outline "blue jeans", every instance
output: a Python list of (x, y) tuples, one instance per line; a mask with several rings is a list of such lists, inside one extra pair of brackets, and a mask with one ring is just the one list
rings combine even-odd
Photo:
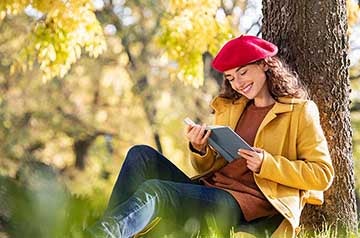
[(237, 227), (241, 224), (246, 223), (238, 203), (229, 193), (221, 189), (206, 187), (192, 180), (162, 155), (152, 148), (144, 145), (140, 145), (130, 148), (114, 187), (104, 217), (89, 230), (93, 237), (129, 238), (142, 231), (155, 217), (161, 217), (160, 224), (151, 232), (158, 232), (154, 237), (161, 237), (171, 232), (173, 237), (190, 237), (198, 235), (202, 237), (212, 237), (216, 234), (220, 237), (229, 237), (230, 231), (233, 227)]

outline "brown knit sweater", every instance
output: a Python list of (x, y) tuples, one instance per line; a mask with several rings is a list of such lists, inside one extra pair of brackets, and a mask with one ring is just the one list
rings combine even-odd
[[(232, 194), (239, 204), (246, 220), (250, 221), (261, 217), (270, 216), (278, 213), (268, 201), (258, 187), (254, 181), (253, 172), (246, 167), (246, 160), (242, 159), (236, 159), (231, 162), (219, 170), (215, 172), (210, 176), (202, 180), (206, 186), (214, 187), (226, 190)], [(253, 145), (257, 131), (265, 116), (272, 107), (273, 105), (265, 107), (256, 107), (251, 100), (244, 111), (238, 122), (235, 130), (240, 136), (246, 140), (249, 145)]]

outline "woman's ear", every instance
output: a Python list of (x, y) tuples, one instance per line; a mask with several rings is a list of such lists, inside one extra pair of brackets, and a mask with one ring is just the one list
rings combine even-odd
[(264, 62), (260, 62), (262, 63), (260, 64), (264, 72), (268, 71), (269, 69), (269, 67), (267, 63), (263, 61)]

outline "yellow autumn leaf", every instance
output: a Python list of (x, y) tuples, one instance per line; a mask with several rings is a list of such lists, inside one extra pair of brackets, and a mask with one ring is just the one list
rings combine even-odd
[(221, 22), (221, 26), (215, 16), (221, 4), (220, 0), (170, 0), (168, 7), (168, 14), (161, 20), (161, 24), (163, 31), (157, 40), (160, 45), (166, 49), (169, 58), (177, 62), (177, 78), (196, 87), (200, 86), (204, 82), (202, 54), (206, 52), (214, 53), (214, 49), (218, 49), (224, 42), (233, 36), (230, 20), (226, 18)]
[(48, 47), (48, 51), (47, 53), (50, 60), (51, 61), (55, 61), (56, 59), (56, 52), (54, 47), (51, 43)]
[[(63, 77), (70, 69), (72, 64), (81, 57), (82, 47), (86, 47), (86, 51), (90, 56), (95, 57), (104, 52), (106, 48), (105, 38), (101, 27), (94, 13), (94, 8), (91, 0), (54, 0), (50, 1), (46, 0), (13, 0), (5, 3), (1, 0), (0, 5), (0, 20), (4, 18), (7, 14), (17, 14), (21, 12), (31, 3), (32, 7), (42, 12), (45, 18), (37, 22), (27, 40), (27, 46), (22, 49), (17, 60), (23, 65), (29, 65), (29, 67), (22, 67), (26, 70), (30, 68), (36, 60), (42, 72), (44, 81), (56, 76)], [(15, 72), (19, 67), (13, 66), (11, 70)]]

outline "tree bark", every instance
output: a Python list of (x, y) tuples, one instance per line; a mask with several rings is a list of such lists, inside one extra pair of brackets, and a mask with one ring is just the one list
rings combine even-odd
[(89, 136), (84, 139), (80, 139), (75, 141), (73, 145), (73, 149), (75, 153), (75, 167), (80, 170), (84, 170), (85, 168), (88, 151), (93, 142), (95, 138), (93, 136)]
[(350, 121), (350, 103), (349, 96), (350, 90), (349, 69), (347, 28), (346, 5), (346, 0), (336, 0), (332, 1), (322, 0), (306, 0), (295, 1), (281, 0), (277, 1), (263, 0), (263, 26), (262, 30), (263, 38), (269, 40), (278, 45), (280, 50), (279, 55), (298, 73), (301, 80), (307, 88), (311, 99), (317, 103), (320, 113), (321, 121), (328, 143), (335, 170), (335, 178), (332, 186), (325, 194), (325, 203), (321, 206), (307, 206), (303, 212), (302, 223), (307, 227), (313, 226), (317, 229), (321, 229), (323, 223), (334, 226), (341, 230), (356, 232), (357, 228), (357, 219), (355, 195), (355, 187), (354, 168), (352, 156), (352, 131)]

